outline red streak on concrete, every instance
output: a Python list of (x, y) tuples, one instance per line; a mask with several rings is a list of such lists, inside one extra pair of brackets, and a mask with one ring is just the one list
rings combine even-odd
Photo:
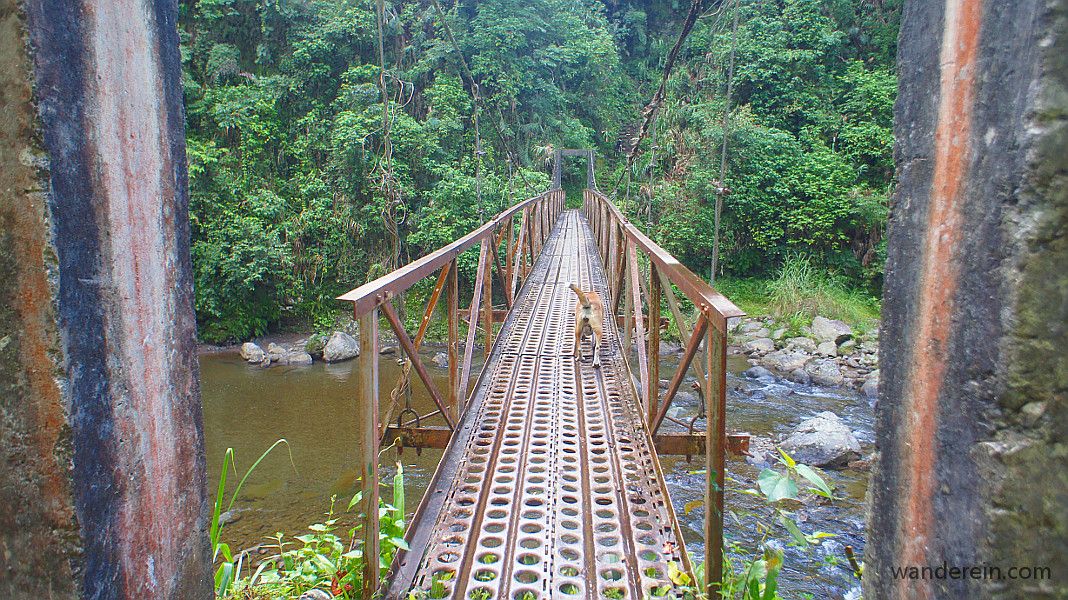
[(120, 358), (109, 366), (115, 384), (115, 426), (119, 433), (116, 471), (129, 478), (123, 487), (116, 532), (124, 561), (123, 574), (128, 598), (169, 597), (175, 584), (174, 575), (182, 571), (182, 531), (192, 528), (199, 505), (181, 502), (182, 475), (189, 473), (189, 459), (180, 411), (188, 386), (177, 380), (170, 365), (178, 358), (171, 344), (177, 293), (173, 272), (175, 242), (165, 206), (174, 199), (174, 170), (165, 133), (168, 129), (152, 18), (143, 0), (109, 0), (94, 3), (89, 13), (94, 22), (90, 43), (94, 49), (91, 115), (98, 166), (98, 185), (107, 201), (101, 209), (109, 228), (104, 262), (109, 278), (108, 346)]
[[(968, 170), (976, 64), (981, 26), (982, 2), (978, 0), (947, 0), (941, 56), (940, 105), (935, 140), (935, 161), (920, 285), (919, 312), (913, 327), (915, 332), (909, 371), (911, 377), (905, 398), (906, 416), (902, 468), (904, 512), (899, 516), (899, 543), (902, 550), (901, 563), (905, 565), (928, 565), (928, 546), (934, 523), (932, 501), (936, 483), (935, 475), (937, 418), (955, 307), (959, 270), (956, 253), (962, 234), (962, 214), (963, 190)], [(929, 583), (900, 580), (898, 597), (933, 598)]]

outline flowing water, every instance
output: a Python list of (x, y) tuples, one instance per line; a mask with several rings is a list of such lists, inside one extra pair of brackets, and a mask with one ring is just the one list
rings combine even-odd
[[(232, 508), (235, 520), (224, 527), (223, 540), (240, 549), (264, 543), (266, 537), (282, 531), (289, 537), (305, 533), (307, 525), (324, 520), (332, 496), (337, 495), (339, 510), (345, 507), (355, 488), (356, 433), (362, 425), (353, 418), (356, 384), (355, 361), (333, 365), (318, 362), (310, 366), (262, 368), (246, 364), (234, 350), (200, 354), (200, 368), (210, 489), (215, 492), (225, 449), (233, 447), (241, 474), (278, 438), (287, 439), (288, 446), (280, 446), (255, 469)], [(844, 598), (857, 586), (842, 549), (850, 544), (861, 558), (864, 544), (864, 502), (868, 473), (851, 470), (826, 471), (837, 498), (828, 505), (809, 500), (794, 515), (805, 534), (822, 531), (836, 535), (808, 549), (790, 543), (790, 537), (762, 500), (743, 491), (754, 488), (761, 467), (732, 456), (728, 462), (727, 519), (726, 538), (741, 548), (757, 548), (762, 541), (785, 550), (786, 557), (781, 586), (785, 598)], [(802, 419), (824, 410), (835, 412), (852, 428), (867, 449), (873, 441), (872, 412), (866, 400), (849, 390), (801, 386), (781, 381), (765, 383), (743, 378), (739, 373), (748, 367), (744, 360), (732, 359), (729, 365), (728, 429), (777, 440)], [(702, 456), (688, 463), (684, 457), (662, 456), (661, 461), (689, 551), (702, 557), (703, 506), (684, 511), (688, 502), (702, 499), (704, 480)], [(407, 502), (411, 511), (423, 495), (442, 452), (405, 450), (399, 459), (404, 466)], [(380, 360), (382, 394), (387, 397), (400, 371), (394, 357), (384, 356)], [(697, 400), (693, 394), (681, 394), (671, 415), (686, 421), (696, 414)], [(432, 404), (417, 378), (413, 377), (411, 403), (420, 413), (428, 413)], [(424, 359), (434, 379), (444, 387), (448, 372), (433, 366), (428, 358), (439, 349), (431, 348)], [(396, 451), (383, 453), (383, 475), (395, 472)], [(671, 377), (675, 358), (662, 359), (661, 377)], [(229, 488), (239, 478), (229, 474)]]

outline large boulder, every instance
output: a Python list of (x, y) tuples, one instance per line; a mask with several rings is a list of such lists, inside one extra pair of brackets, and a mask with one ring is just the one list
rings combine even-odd
[(811, 377), (813, 383), (822, 386), (838, 386), (843, 383), (844, 377), (839, 366), (834, 360), (828, 359), (818, 359), (810, 362), (805, 365), (805, 369)]
[(359, 346), (355, 338), (344, 332), (340, 331), (335, 331), (331, 336), (324, 347), (323, 352), (323, 359), (329, 363), (341, 362), (359, 356)]
[(240, 353), (241, 357), (248, 362), (258, 364), (263, 362), (266, 357), (266, 354), (262, 348), (253, 342), (247, 342), (241, 345)]
[(789, 381), (803, 385), (809, 385), (811, 382), (811, 377), (808, 372), (801, 368), (791, 371), (787, 377)]
[(313, 362), (313, 358), (308, 352), (302, 351), (291, 351), (286, 354), (284, 358), (284, 364), (300, 366), (311, 365)]
[(838, 348), (834, 342), (830, 341), (826, 341), (819, 344), (816, 349), (816, 353), (822, 356), (835, 357), (838, 355)]
[(304, 345), (304, 349), (311, 357), (318, 359), (322, 359), (323, 353), (327, 339), (323, 334), (316, 333), (309, 337)]
[(811, 354), (816, 352), (817, 348), (817, 344), (811, 339), (807, 337), (795, 337), (793, 338), (788, 338), (785, 342), (785, 346), (787, 349)]
[(743, 375), (748, 378), (768, 382), (773, 382), (775, 378), (773, 374), (766, 368), (759, 366), (754, 366), (744, 371)]
[(778, 371), (782, 373), (788, 373), (796, 369), (803, 368), (813, 357), (802, 352), (784, 349), (770, 353), (761, 358), (761, 363), (767, 368)]
[(765, 337), (751, 340), (742, 345), (741, 351), (746, 354), (755, 354), (762, 355), (775, 350), (775, 342), (769, 338)]
[(835, 413), (825, 411), (801, 422), (779, 446), (799, 462), (815, 466), (829, 468), (839, 468), (847, 466), (849, 462), (860, 457), (860, 444), (848, 427)]
[(813, 335), (818, 341), (823, 342), (830, 341), (836, 344), (840, 344), (852, 338), (853, 332), (850, 326), (842, 321), (829, 319), (821, 316), (817, 316), (812, 320), (811, 330)]

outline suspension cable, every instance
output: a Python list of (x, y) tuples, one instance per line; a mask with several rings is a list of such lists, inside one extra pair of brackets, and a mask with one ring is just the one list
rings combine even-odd
[[(691, 6), (679, 35), (666, 60), (659, 86), (651, 99), (641, 111), (642, 120), (638, 133), (627, 153), (626, 168), (630, 169), (640, 149), (641, 142), (648, 136), (652, 123), (656, 118), (666, 95), (666, 87), (676, 61), (684, 44), (703, 9), (704, 0), (692, 0)], [(622, 172), (613, 189), (612, 195), (614, 196), (622, 180)], [(719, 4), (725, 0), (718, 0)]]
[[(475, 123), (477, 128), (478, 105), (482, 100), (478, 85), (462, 51), (459, 46), (448, 23), (445, 13), (437, 0), (431, 0), (442, 23), (443, 28), (461, 63), (463, 73), (467, 78), (472, 90), (473, 99), (475, 106), (474, 112), (476, 119)], [(508, 143), (508, 137), (504, 133), (500, 124), (504, 119), (499, 106), (494, 105), (498, 119), (490, 119), (507, 157), (513, 160), (520, 178), (530, 193), (535, 195), (539, 192), (530, 184), (523, 173), (517, 156)], [(480, 145), (475, 152), (482, 152)]]
[(720, 239), (720, 223), (724, 196), (728, 190), (725, 183), (729, 129), (729, 121), (733, 83), (733, 79), (737, 42), (737, 32), (739, 23), (738, 6), (738, 0), (734, 0), (733, 19), (730, 57), (729, 57), (722, 124), (722, 140), (719, 179), (717, 189), (714, 213), (714, 229), (710, 279), (710, 284), (714, 285), (718, 268)]

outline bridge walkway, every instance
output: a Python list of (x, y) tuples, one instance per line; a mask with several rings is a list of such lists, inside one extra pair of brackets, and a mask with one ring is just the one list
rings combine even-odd
[(658, 459), (621, 351), (619, 332), (613, 319), (605, 320), (600, 369), (591, 367), (591, 339), (584, 340), (582, 361), (572, 359), (575, 295), (568, 287), (571, 282), (609, 298), (608, 283), (588, 222), (579, 210), (569, 210), (560, 215), (501, 329), (486, 366), (448, 448), (410, 532), (412, 550), (398, 559), (385, 597), (402, 598), (409, 589), (444, 590), (444, 597), (530, 600), (542, 598), (644, 598), (670, 588), (669, 564), (690, 572)]

